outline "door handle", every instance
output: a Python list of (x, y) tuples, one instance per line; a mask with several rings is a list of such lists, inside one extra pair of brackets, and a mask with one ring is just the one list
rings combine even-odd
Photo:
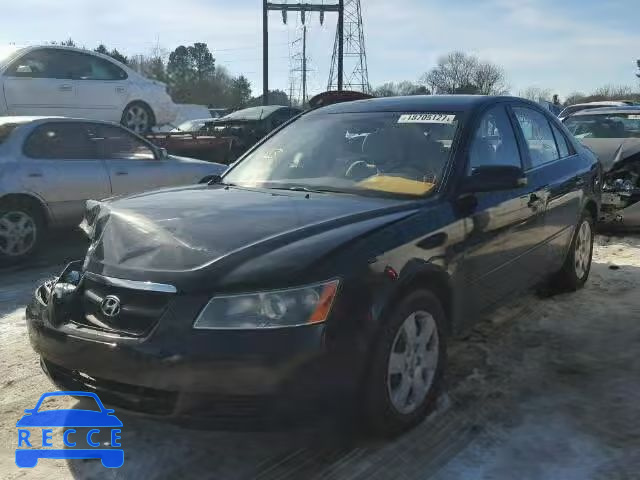
[(73, 86), (66, 84), (59, 86), (59, 90), (62, 91), (71, 91)]
[(28, 177), (33, 178), (39, 178), (43, 176), (42, 173), (36, 172), (30, 172), (32, 173), (28, 173)]
[(115, 173), (117, 176), (121, 176), (128, 175), (128, 172), (126, 171), (118, 171)]

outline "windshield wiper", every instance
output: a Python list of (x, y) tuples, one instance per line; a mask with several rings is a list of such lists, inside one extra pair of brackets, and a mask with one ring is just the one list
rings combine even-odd
[(313, 189), (308, 187), (296, 185), (292, 186), (272, 187), (268, 187), (268, 189), (273, 190), (281, 190), (294, 191), (312, 193), (325, 193), (329, 190), (317, 189)]

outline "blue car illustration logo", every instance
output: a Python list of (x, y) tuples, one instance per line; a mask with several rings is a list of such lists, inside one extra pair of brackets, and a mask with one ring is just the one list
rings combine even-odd
[[(96, 393), (76, 391), (65, 391), (63, 392), (52, 392), (43, 394), (34, 408), (25, 410), (25, 415), (17, 422), (18, 432), (18, 445), (15, 456), (16, 466), (23, 468), (30, 468), (35, 467), (39, 459), (100, 459), (103, 465), (108, 468), (120, 468), (124, 462), (124, 451), (120, 448), (98, 448), (102, 445), (94, 438), (103, 430), (110, 430), (110, 447), (120, 447), (120, 437), (122, 422), (113, 414), (114, 410), (105, 408)], [(88, 397), (93, 398), (99, 407), (99, 411), (79, 409), (65, 409), (38, 411), (45, 398), (63, 396)], [(52, 431), (51, 427), (64, 427), (62, 436), (66, 449), (43, 448), (53, 446), (52, 439)], [(90, 428), (86, 434), (86, 442), (91, 448), (73, 448), (76, 444), (75, 437), (81, 435), (72, 427), (81, 428)], [(34, 427), (42, 429), (41, 435), (32, 435)]]

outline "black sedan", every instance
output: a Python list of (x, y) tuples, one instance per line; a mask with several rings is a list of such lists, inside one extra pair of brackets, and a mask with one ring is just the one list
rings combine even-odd
[(376, 433), (396, 433), (418, 423), (433, 406), (443, 379), (447, 338), (460, 332), (483, 312), (542, 281), (561, 291), (580, 289), (587, 279), (591, 264), (594, 220), (598, 217), (600, 174), (596, 157), (575, 141), (558, 120), (535, 103), (510, 97), (429, 96), (360, 100), (311, 110), (261, 141), (220, 178), (210, 184), (165, 190), (89, 205), (83, 226), (93, 240), (84, 262), (69, 266), (58, 279), (39, 287), (27, 313), (30, 338), (46, 373), (60, 389), (96, 391), (105, 403), (142, 412), (183, 418), (239, 403), (292, 408), (325, 399), (356, 402), (366, 422)]

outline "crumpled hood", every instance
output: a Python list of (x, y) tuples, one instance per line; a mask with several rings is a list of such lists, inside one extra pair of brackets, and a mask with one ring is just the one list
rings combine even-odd
[(138, 195), (110, 202), (89, 202), (83, 228), (93, 240), (86, 263), (92, 272), (108, 274), (108, 271), (179, 272), (198, 269), (239, 254), (251, 248), (257, 249), (256, 254), (261, 254), (306, 237), (354, 223), (368, 224), (373, 219), (390, 216), (400, 210), (404, 217), (411, 212), (410, 202), (397, 200), (341, 195), (265, 190), (203, 185), (171, 189)]
[(623, 161), (632, 156), (640, 153), (640, 138), (587, 138), (583, 139), (579, 139), (581, 143), (593, 151), (598, 157), (602, 165), (605, 172), (618, 165)]

